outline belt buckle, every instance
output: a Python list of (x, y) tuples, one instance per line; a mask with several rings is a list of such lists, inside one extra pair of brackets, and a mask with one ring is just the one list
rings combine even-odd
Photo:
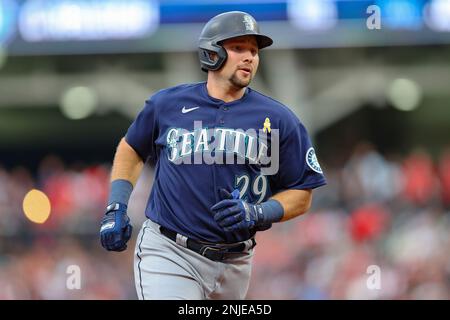
[(201, 250), (201, 255), (211, 259), (217, 261), (223, 260), (224, 254), (227, 250), (224, 250), (220, 248), (217, 248), (209, 246), (205, 246), (204, 249)]

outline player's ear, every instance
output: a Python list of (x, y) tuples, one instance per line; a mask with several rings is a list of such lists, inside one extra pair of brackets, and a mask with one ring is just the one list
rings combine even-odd
[(217, 53), (210, 51), (208, 51), (208, 53), (210, 60), (214, 61), (215, 63), (218, 59), (218, 57)]

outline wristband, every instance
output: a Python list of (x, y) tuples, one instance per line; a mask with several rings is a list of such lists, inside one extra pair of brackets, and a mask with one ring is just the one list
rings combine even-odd
[(276, 200), (272, 199), (269, 200), (260, 204), (260, 208), (257, 208), (258, 218), (258, 225), (266, 224), (271, 223), (278, 222), (283, 218), (284, 214), (284, 210), (280, 202)]
[(111, 185), (110, 196), (109, 194), (108, 204), (114, 203), (118, 203), (122, 204), (127, 205), (133, 189), (133, 185), (129, 181), (122, 179), (119, 179), (112, 181)]

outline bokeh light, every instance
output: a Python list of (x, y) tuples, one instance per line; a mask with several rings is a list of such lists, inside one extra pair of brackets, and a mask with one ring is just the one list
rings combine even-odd
[(60, 106), (63, 114), (68, 118), (74, 120), (84, 119), (92, 114), (96, 109), (98, 100), (97, 95), (91, 88), (86, 87), (82, 86), (73, 87), (65, 91), (62, 95)]
[(27, 193), (24, 198), (23, 203), (23, 210), (27, 218), (31, 221), (35, 223), (41, 224), (45, 222), (49, 218), (51, 210), (51, 205), (49, 199), (45, 193), (36, 189), (33, 189)]
[(418, 84), (411, 80), (399, 78), (393, 81), (388, 88), (387, 97), (392, 106), (397, 109), (403, 111), (411, 111), (416, 109), (419, 105), (421, 101), (422, 97), (422, 91)]

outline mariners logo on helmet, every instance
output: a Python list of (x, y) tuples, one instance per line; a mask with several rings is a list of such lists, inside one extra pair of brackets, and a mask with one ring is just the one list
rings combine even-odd
[(319, 163), (316, 156), (314, 148), (310, 147), (312, 148), (309, 148), (306, 154), (306, 161), (309, 167), (314, 171), (318, 173), (323, 173)]
[(245, 15), (244, 18), (243, 22), (247, 31), (254, 31), (255, 27), (255, 24), (253, 19), (249, 15)]

